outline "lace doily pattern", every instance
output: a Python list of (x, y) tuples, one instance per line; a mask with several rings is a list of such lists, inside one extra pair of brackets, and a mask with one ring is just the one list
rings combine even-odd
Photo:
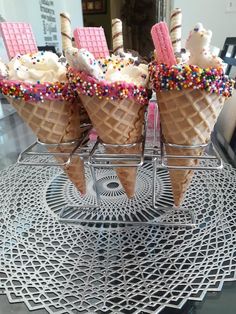
[[(236, 221), (236, 171), (226, 164), (222, 172), (212, 171), (198, 171), (187, 193), (183, 206), (193, 210), (196, 217), (197, 227), (193, 229), (155, 226), (126, 226), (108, 227), (88, 225), (60, 223), (58, 219), (58, 208), (68, 203), (79, 203), (79, 196), (57, 167), (27, 167), (15, 165), (1, 172), (0, 183), (0, 195), (1, 199), (0, 210), (0, 291), (5, 293), (11, 302), (25, 302), (29, 309), (45, 308), (49, 313), (119, 313), (142, 314), (159, 313), (165, 307), (181, 308), (187, 300), (202, 300), (208, 291), (221, 289), (224, 281), (236, 280), (236, 241), (235, 237)], [(114, 208), (114, 215), (140, 211), (142, 206), (147, 213), (149, 197), (145, 197), (150, 191), (147, 183), (151, 169), (145, 167), (138, 174), (136, 206), (135, 201), (128, 206), (117, 184), (110, 185), (105, 178), (114, 179), (112, 174), (102, 170), (99, 176), (102, 201), (108, 216)], [(156, 190), (160, 200), (172, 200), (167, 173), (163, 171), (158, 176)], [(54, 188), (57, 203), (51, 201), (50, 196)], [(88, 185), (92, 196), (93, 188), (88, 177)], [(112, 196), (117, 199), (118, 205), (111, 201)]]

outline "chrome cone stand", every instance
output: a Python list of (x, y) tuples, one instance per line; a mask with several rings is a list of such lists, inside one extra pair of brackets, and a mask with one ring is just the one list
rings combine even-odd
[[(196, 223), (194, 213), (191, 209), (173, 206), (173, 198), (170, 191), (164, 202), (159, 203), (158, 184), (158, 176), (168, 169), (178, 169), (182, 170), (191, 169), (197, 171), (212, 171), (222, 169), (223, 165), (222, 161), (212, 143), (192, 146), (179, 145), (164, 142), (161, 135), (161, 129), (158, 123), (157, 115), (158, 109), (156, 104), (154, 112), (153, 130), (151, 136), (147, 142), (147, 136), (150, 132), (150, 128), (148, 124), (147, 112), (143, 130), (143, 134), (139, 142), (131, 144), (120, 145), (103, 143), (98, 137), (95, 143), (88, 143), (88, 131), (92, 128), (89, 125), (83, 126), (83, 137), (74, 142), (55, 144), (49, 144), (43, 143), (38, 140), (20, 154), (18, 160), (18, 164), (26, 166), (69, 166), (73, 156), (79, 156), (84, 159), (85, 165), (87, 166), (90, 179), (92, 178), (92, 190), (93, 197), (88, 197), (79, 195), (79, 204), (64, 203), (57, 205), (60, 207), (59, 220), (66, 223), (94, 224), (123, 225), (154, 225), (184, 227), (195, 227)], [(141, 209), (135, 214), (122, 216), (118, 214), (104, 215), (104, 209), (107, 205), (111, 208), (116, 205), (117, 199), (115, 194), (105, 195), (106, 201), (104, 201), (103, 193), (99, 184), (99, 173), (106, 170), (108, 175), (114, 177), (111, 170), (118, 167), (137, 167), (140, 173), (148, 169), (149, 175), (152, 179), (148, 182), (151, 187), (151, 195), (149, 195), (149, 203), (143, 212), (148, 210), (148, 214), (143, 214)], [(165, 152), (165, 146), (169, 146), (177, 148), (185, 149), (206, 148), (209, 152), (211, 149), (211, 155), (207, 154), (200, 156), (185, 156), (167, 155)], [(111, 190), (119, 187), (119, 192), (125, 201), (122, 200), (123, 207), (127, 205), (133, 207), (135, 212), (139, 197), (137, 194), (132, 200), (128, 200), (121, 188), (119, 183), (116, 179), (107, 183), (106, 188)], [(193, 159), (202, 161), (199, 166), (189, 167), (167, 164), (167, 158), (184, 159)], [(42, 148), (59, 146), (74, 145), (74, 149), (69, 153), (57, 153), (41, 152)], [(126, 151), (135, 147), (136, 145), (141, 147), (139, 154), (115, 154), (107, 153), (107, 148), (115, 148)], [(52, 157), (57, 154), (65, 158), (65, 162), (61, 164), (52, 161)], [(37, 162), (33, 159), (29, 157), (37, 157)], [(170, 181), (166, 172), (166, 180)], [(91, 189), (88, 189), (88, 194), (91, 194)], [(53, 186), (51, 190), (55, 190)]]

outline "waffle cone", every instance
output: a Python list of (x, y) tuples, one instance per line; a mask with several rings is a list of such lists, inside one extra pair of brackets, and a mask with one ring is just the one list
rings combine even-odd
[[(164, 91), (157, 94), (158, 104), (160, 115), (163, 136), (165, 142), (180, 145), (195, 145), (208, 143), (210, 139), (210, 136), (218, 116), (224, 104), (224, 97), (201, 90), (190, 89), (186, 89), (181, 91)], [(175, 205), (179, 206), (192, 179), (194, 172), (193, 170), (177, 170), (169, 169), (170, 176), (174, 200)], [(200, 156), (203, 152), (203, 148), (191, 149), (185, 149), (166, 146), (166, 153), (169, 155), (195, 155)], [(168, 165), (173, 166), (195, 166), (198, 164), (198, 160), (194, 159), (174, 159), (168, 158), (167, 161)]]
[[(99, 99), (95, 96), (91, 97), (83, 95), (80, 95), (81, 99), (86, 110), (98, 135), (103, 142), (107, 144), (130, 144), (138, 142), (141, 138), (143, 127), (145, 107), (130, 99), (116, 100)], [(126, 193), (129, 198), (133, 197), (135, 193), (135, 188), (137, 171), (137, 167), (120, 167), (116, 169), (117, 175)], [(115, 154), (119, 153), (126, 154), (134, 154), (140, 152), (140, 145), (129, 148), (124, 148), (118, 147), (105, 149), (107, 152)]]
[(78, 97), (80, 96), (77, 96), (77, 100), (79, 107), (80, 123), (80, 125), (86, 125), (90, 124), (91, 126), (91, 122), (87, 112), (84, 107), (80, 98)]
[[(55, 100), (51, 101), (45, 99), (43, 103), (39, 102), (31, 102), (18, 99), (14, 99), (7, 97), (8, 101), (14, 106), (20, 116), (29, 126), (40, 141), (48, 144), (52, 144), (68, 142), (80, 138), (81, 134), (80, 123), (80, 108), (76, 101), (72, 102)], [(64, 171), (68, 177), (83, 195), (86, 191), (86, 185), (83, 160), (81, 160), (79, 156), (74, 156), (69, 166), (63, 166)], [(60, 146), (48, 149), (51, 153), (58, 152), (67, 153), (71, 152), (75, 145), (68, 145), (65, 147)], [(60, 156), (55, 156), (56, 160), (61, 163), (66, 160)]]

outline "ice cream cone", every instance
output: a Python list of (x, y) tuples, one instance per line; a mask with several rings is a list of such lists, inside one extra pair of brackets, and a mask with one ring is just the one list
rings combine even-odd
[[(150, 77), (153, 87), (157, 94), (157, 101), (160, 113), (161, 127), (167, 155), (193, 156), (201, 156), (205, 149), (199, 145), (208, 143), (215, 124), (224, 103), (226, 97), (230, 97), (232, 93), (232, 81), (226, 76), (221, 68), (201, 68), (196, 65), (183, 64), (168, 66), (165, 64), (159, 64), (155, 61), (149, 64)], [(193, 169), (170, 169), (169, 170), (171, 180), (174, 202), (176, 206), (180, 205), (189, 186), (194, 172)], [(173, 158), (167, 156), (167, 164), (170, 166), (194, 167), (199, 163), (199, 159), (194, 158)], [(187, 146), (189, 148), (172, 146), (167, 144)]]
[[(180, 43), (181, 37), (181, 9), (175, 9), (172, 15), (172, 24), (171, 29), (172, 35), (172, 44), (169, 34), (167, 24), (162, 22), (155, 24), (152, 28), (151, 33), (154, 44), (157, 51), (157, 62), (153, 62), (149, 64), (150, 78), (154, 89), (157, 93), (157, 98), (160, 114), (160, 119), (162, 128), (162, 132), (166, 148), (167, 155), (201, 156), (204, 150), (199, 145), (206, 144), (210, 140), (210, 136), (216, 121), (225, 101), (225, 97), (230, 97), (232, 93), (232, 82), (224, 73), (221, 61), (210, 53), (210, 43), (212, 32), (204, 29), (201, 23), (198, 23), (190, 33), (186, 43), (186, 47), (190, 53), (190, 57), (187, 61), (188, 64), (183, 63), (177, 64), (175, 58), (172, 45), (173, 43), (177, 54), (181, 47), (176, 43)], [(174, 170), (170, 168), (170, 175), (175, 206), (179, 206), (190, 183), (193, 175), (193, 169)], [(168, 166), (175, 166), (190, 167), (194, 168), (199, 162), (197, 158), (172, 158), (168, 156), (167, 160)], [(177, 147), (169, 144), (181, 145), (186, 147)]]
[[(141, 147), (140, 142), (143, 128), (145, 105), (148, 105), (148, 95), (146, 87), (148, 79), (148, 68), (142, 65), (137, 66), (120, 58), (115, 58), (116, 60), (109, 59), (98, 62), (91, 53), (81, 49), (82, 50), (74, 51), (67, 50), (67, 58), (70, 65), (67, 75), (70, 87), (73, 91), (77, 92), (99, 137), (106, 144), (120, 145), (140, 143), (139, 144), (122, 147), (107, 146), (105, 151), (115, 154), (119, 153), (124, 154), (135, 154), (140, 152)], [(129, 198), (133, 197), (135, 193), (135, 185), (136, 181), (137, 167), (128, 167), (129, 161), (120, 161), (119, 164), (125, 164), (125, 167), (115, 167), (117, 174), (126, 193)]]
[[(162, 132), (165, 142), (172, 144), (183, 145), (196, 145), (208, 143), (210, 139), (210, 136), (218, 116), (223, 106), (225, 97), (213, 93), (211, 94), (203, 90), (187, 89), (180, 91), (164, 91), (157, 93), (158, 103), (162, 128)], [(179, 206), (192, 179), (194, 171), (192, 170), (180, 170), (170, 169), (170, 176), (175, 206)], [(199, 156), (203, 154), (203, 148), (188, 149), (166, 146), (166, 153), (169, 155)], [(198, 160), (193, 158), (191, 159), (186, 159), (168, 158), (167, 161), (168, 165), (173, 166), (181, 166), (192, 167), (198, 165)]]
[[(79, 107), (77, 101), (55, 100), (44, 100), (44, 102), (26, 101), (23, 99), (15, 99), (11, 97), (6, 97), (10, 103), (14, 106), (20, 116), (29, 126), (40, 141), (48, 144), (63, 143), (72, 141), (80, 138), (81, 135)], [(74, 156), (68, 167), (62, 166), (67, 176), (83, 195), (86, 191), (86, 185), (83, 160), (81, 160), (79, 156)], [(53, 153), (57, 152), (67, 153), (71, 152), (75, 145), (68, 145), (66, 146), (59, 146), (52, 148), (48, 148), (49, 151)], [(56, 160), (61, 163), (65, 161), (64, 157), (55, 156)]]
[[(80, 95), (83, 104), (88, 113), (93, 125), (96, 130), (98, 135), (103, 142), (107, 144), (130, 144), (138, 142), (141, 138), (143, 127), (145, 106), (139, 104), (134, 100), (130, 99), (114, 100), (104, 98), (100, 99), (95, 96), (91, 97), (84, 95)], [(129, 198), (133, 197), (135, 193), (135, 188), (137, 171), (137, 167), (120, 167), (116, 168), (116, 172), (123, 187), (126, 193)], [(134, 154), (140, 152), (140, 144), (130, 148), (107, 148), (107, 152), (115, 154), (119, 153), (126, 154)]]
[(80, 122), (81, 125), (91, 125), (91, 122), (87, 112), (84, 107), (82, 103), (80, 98), (78, 97), (77, 97), (79, 105)]

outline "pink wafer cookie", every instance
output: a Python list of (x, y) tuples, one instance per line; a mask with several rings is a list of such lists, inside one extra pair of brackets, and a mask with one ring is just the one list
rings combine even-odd
[(151, 35), (153, 40), (157, 55), (158, 61), (158, 63), (163, 63), (169, 65), (167, 66), (171, 66), (177, 63), (176, 60), (174, 53), (173, 47), (171, 41), (167, 24), (165, 22), (161, 22), (154, 25), (151, 30)]
[(101, 27), (79, 27), (74, 30), (74, 37), (77, 48), (84, 48), (86, 49), (93, 54), (96, 59), (99, 58), (109, 57), (109, 52), (105, 36), (104, 29)]
[(31, 53), (37, 52), (38, 50), (35, 38), (30, 24), (26, 23), (20, 23), (22, 22), (17, 23), (9, 22), (1, 22), (0, 25), (0, 30), (9, 59), (15, 57), (18, 53), (22, 54)]

